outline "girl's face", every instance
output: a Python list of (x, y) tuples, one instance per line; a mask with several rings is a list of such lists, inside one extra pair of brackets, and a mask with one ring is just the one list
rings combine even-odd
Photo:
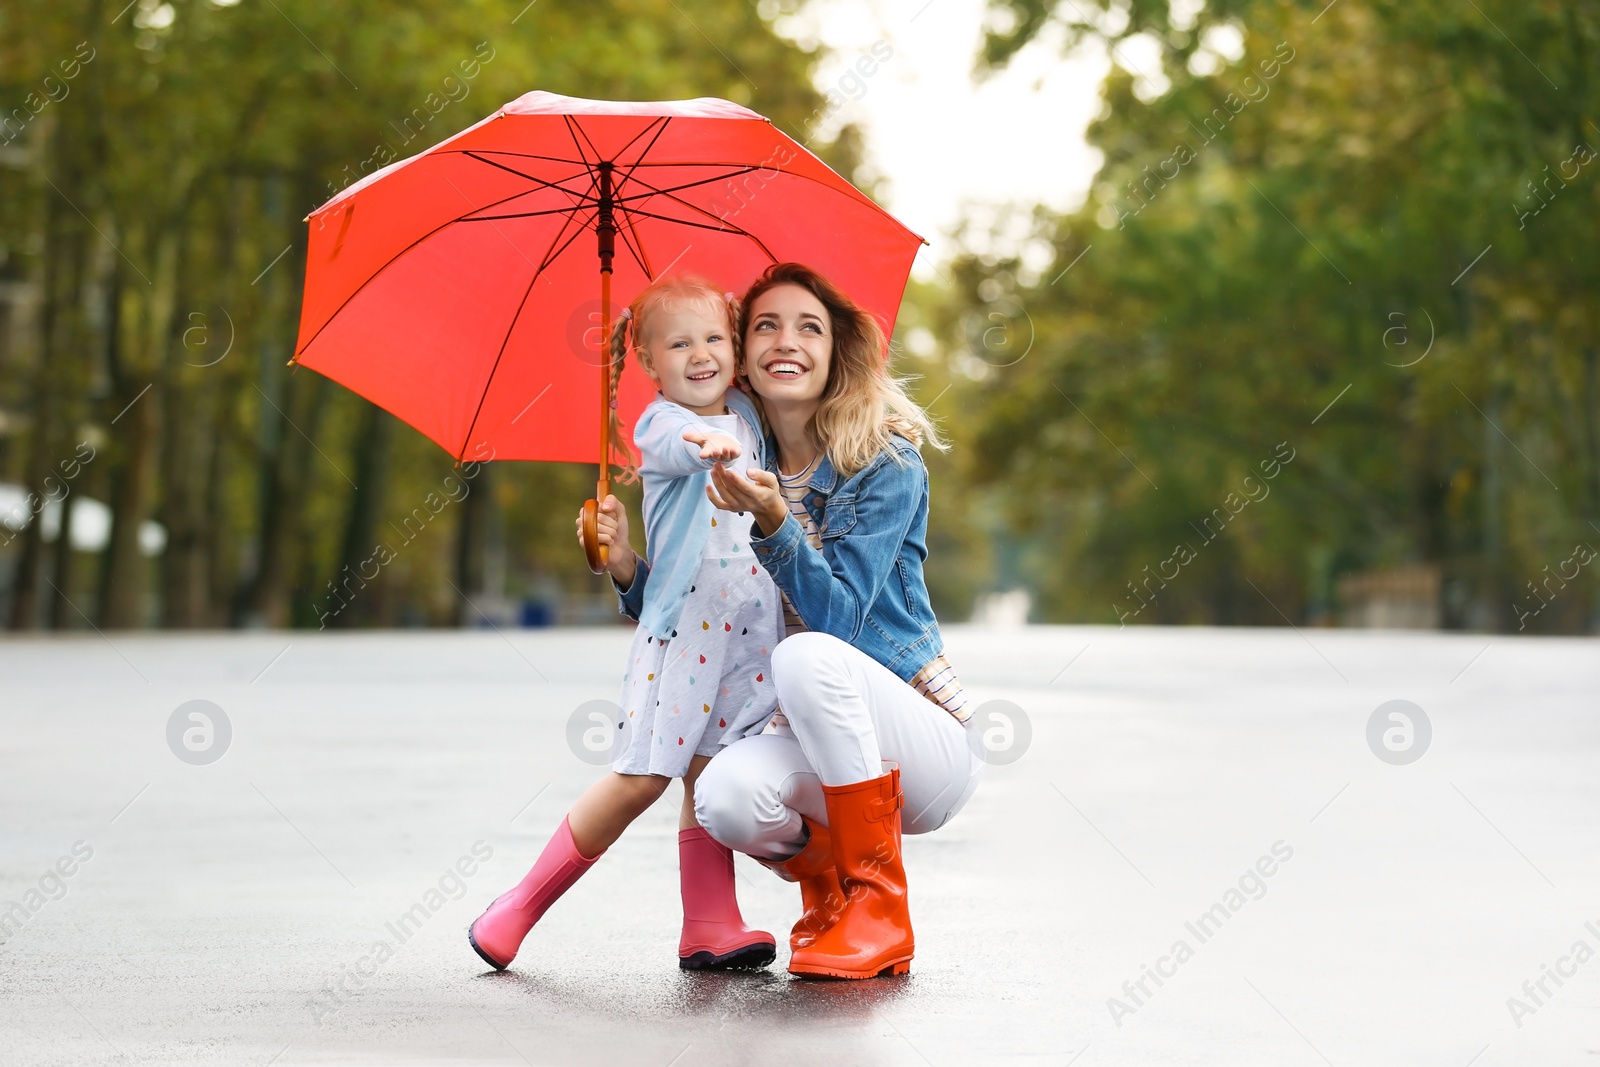
[(725, 412), (725, 393), (734, 380), (736, 365), (734, 349), (725, 315), (691, 301), (671, 301), (649, 312), (639, 351), (641, 369), (657, 384), (667, 399), (689, 408), (701, 415), (719, 415)]
[(809, 291), (797, 285), (783, 284), (762, 293), (751, 305), (745, 339), (745, 370), (753, 390), (767, 402), (800, 403), (819, 400), (828, 382), (833, 344), (832, 323), (826, 307)]

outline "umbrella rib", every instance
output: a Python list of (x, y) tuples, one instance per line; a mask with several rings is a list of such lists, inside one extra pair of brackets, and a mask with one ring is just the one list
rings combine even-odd
[(629, 178), (650, 189), (650, 192), (627, 197), (621, 197), (617, 198), (618, 203), (639, 199), (646, 199), (652, 196), (661, 195), (696, 187), (714, 182), (730, 179), (760, 169), (755, 166), (746, 166), (729, 172), (677, 186), (656, 189), (639, 179), (633, 179), (630, 173)]
[(587, 169), (588, 165), (584, 160), (522, 152), (517, 152), (504, 149), (466, 148), (456, 148), (452, 149), (441, 149), (433, 154), (439, 155), (450, 154), (458, 154), (478, 156), (495, 155), (562, 163)]
[[(470, 158), (533, 182), (542, 188), (552, 189), (577, 199), (572, 206), (576, 207), (580, 202), (591, 201), (595, 200), (587, 194), (574, 191), (558, 183), (550, 182), (489, 159), (471, 150), (467, 150), (462, 153)], [(539, 190), (524, 190), (516, 196)], [(581, 174), (571, 176), (576, 179), (585, 175)]]
[(470, 442), (482, 409), (506, 348), (534, 287), (544, 268), (543, 264), (533, 275), (520, 301), (503, 338), (493, 366), (487, 379), (472, 420), (455, 457), (458, 462), (463, 458), (467, 447)]
[[(623, 239), (624, 246), (646, 276), (653, 281), (656, 275), (649, 263), (642, 236), (639, 232), (634, 220), (629, 214), (625, 204), (629, 198), (614, 195), (613, 202), (620, 212), (623, 224), (618, 230)], [(642, 163), (664, 134), (671, 120), (670, 116), (662, 118), (651, 139), (640, 151), (633, 163), (628, 165), (614, 192), (620, 192), (628, 182), (636, 180), (633, 172), (635, 167)], [(646, 127), (616, 154), (619, 158), (650, 128)]]
[(503, 338), (473, 417), (456, 457), (458, 461), (464, 456), (465, 449), (470, 442), (483, 406), (490, 391), (510, 338), (531, 294), (533, 288), (544, 271), (574, 241), (588, 229), (587, 225), (580, 225), (559, 249), (555, 247), (569, 224), (576, 219), (578, 208), (574, 208), (573, 213), (557, 234), (541, 263), (534, 273)]
[[(444, 149), (434, 154), (455, 154), (478, 153), (567, 163), (574, 165), (591, 166), (582, 160), (511, 151), (507, 149)], [(637, 167), (744, 167), (750, 164), (714, 162), (661, 160), (653, 162), (642, 161), (620, 165), (631, 169)]]
[[(626, 182), (632, 179), (632, 170), (642, 162), (665, 132), (671, 118), (666, 118), (661, 123), (654, 135), (641, 151), (633, 163), (624, 165), (624, 172), (613, 193), (619, 193)], [(644, 130), (619, 151), (613, 161), (620, 158), (624, 152), (634, 144), (645, 131)], [(614, 196), (614, 202), (621, 202), (622, 196)]]
[(719, 225), (715, 226), (662, 216), (635, 208), (626, 208), (627, 212), (672, 223), (723, 232), (733, 232), (749, 239), (774, 263), (778, 262), (777, 258), (757, 236), (734, 224), (728, 223), (726, 219), (720, 219), (701, 208), (671, 194), (663, 193), (667, 198), (709, 218), (717, 219)]
[(632, 216), (666, 222), (675, 225), (680, 225), (720, 232), (739, 234), (746, 236), (752, 236), (744, 231), (729, 225), (715, 225), (704, 222), (672, 217), (637, 208), (628, 208), (627, 213)]
[[(582, 223), (559, 248), (555, 248), (555, 242), (559, 241), (566, 228), (565, 223), (552, 243), (551, 250), (547, 254), (540, 267), (541, 272), (546, 268), (582, 234), (590, 230), (588, 223)], [(576, 208), (575, 213), (569, 217), (569, 222), (576, 220)]]
[[(308, 340), (296, 350), (297, 357), (302, 354), (356, 297), (381, 274), (407, 253), (428, 239), (449, 226), (465, 220), (467, 215), (475, 211), (494, 207), (525, 195), (526, 190), (478, 208), (473, 208), (464, 215), (448, 219), (433, 229), (422, 235), (399, 251), (364, 280), (360, 284), (334, 311)], [(576, 206), (571, 210), (579, 210)]]
[[(630, 172), (635, 169), (649, 167), (714, 167), (733, 168), (736, 173), (719, 177), (731, 177), (748, 170), (764, 170), (821, 185), (837, 195), (842, 195), (865, 207), (869, 207), (888, 215), (881, 206), (847, 183), (845, 189), (830, 185), (813, 176), (785, 169), (781, 166), (763, 164), (753, 168), (748, 165), (730, 162), (660, 161), (641, 161), (627, 165), (630, 171), (626, 179), (650, 187)], [(473, 150), (451, 150), (474, 156), (484, 162), (499, 166), (513, 173), (533, 181), (542, 181), (514, 169), (501, 165), (477, 155)], [(555, 157), (548, 157), (531, 154), (500, 151), (495, 154), (527, 158), (551, 160), (568, 163), (574, 163), (578, 161)], [(907, 233), (921, 240), (920, 236), (911, 231), (891, 215), (889, 215)], [(541, 183), (573, 195), (569, 189), (550, 183)], [(669, 190), (652, 190), (651, 195), (669, 192)], [(691, 185), (672, 187), (679, 189), (702, 183), (691, 183)], [(583, 160), (582, 165), (592, 167), (588, 160)], [(706, 181), (720, 180), (720, 178), (713, 178)]]
[[(564, 114), (562, 118), (575, 147), (584, 163), (592, 175), (601, 156), (590, 141), (589, 148), (594, 151), (594, 160), (590, 160), (589, 156), (585, 154), (583, 144), (579, 144), (578, 135), (582, 131), (572, 116)], [(588, 141), (586, 133), (583, 140)]]
[[(618, 234), (622, 237), (624, 245), (628, 250), (647, 278), (653, 281), (655, 277), (654, 272), (646, 261), (647, 257), (644, 255), (642, 239), (635, 228), (632, 219), (623, 211), (625, 226), (618, 228)], [(633, 240), (628, 239), (631, 233)]]
[(537, 217), (557, 214), (568, 214), (582, 210), (589, 205), (576, 204), (564, 207), (540, 211), (487, 216), (480, 216), (464, 217), (458, 221), (465, 222), (490, 221), (498, 220)]
[[(864, 206), (872, 208), (886, 215), (904, 230), (926, 245), (925, 241), (865, 194), (846, 181), (844, 190), (829, 184), (813, 176), (785, 169), (781, 166), (763, 163), (756, 168), (821, 185), (837, 195), (844, 196)], [(719, 166), (736, 168), (747, 165), (738, 163), (681, 163), (669, 161), (635, 163), (636, 167), (654, 167)]]
[(746, 163), (693, 160), (674, 160), (668, 159), (648, 162), (642, 161), (630, 165), (636, 167), (740, 167), (750, 165)]
[[(638, 159), (642, 160), (654, 146), (656, 142), (664, 132), (671, 120), (671, 116), (660, 116), (640, 130), (635, 136), (618, 150), (613, 160), (620, 159), (641, 137), (650, 132), (651, 128), (659, 125), (649, 142), (640, 152)], [(636, 166), (637, 162), (628, 166)]]

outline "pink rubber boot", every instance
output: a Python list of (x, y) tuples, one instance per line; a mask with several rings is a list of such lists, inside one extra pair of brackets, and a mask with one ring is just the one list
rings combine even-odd
[(680, 881), (684, 915), (679, 953), (681, 970), (757, 969), (767, 966), (775, 959), (775, 940), (772, 934), (745, 926), (736, 898), (732, 850), (714, 840), (704, 829), (697, 827), (679, 831)]
[(545, 847), (532, 869), (516, 887), (499, 897), (468, 929), (469, 942), (482, 959), (498, 970), (504, 970), (514, 959), (523, 940), (549, 907), (579, 879), (605, 852), (588, 859), (582, 856), (574, 843), (566, 817)]

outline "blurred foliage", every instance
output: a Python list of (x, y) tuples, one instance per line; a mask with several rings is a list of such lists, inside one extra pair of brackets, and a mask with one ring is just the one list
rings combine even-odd
[[(718, 96), (745, 103), (803, 139), (824, 98), (811, 86), (815, 56), (776, 35), (751, 5), (733, 0), (606, 0), (585, 5), (421, 0), (371, 7), (302, 0), (128, 0), (37, 3), (0, 0), (0, 221), (0, 280), (37, 293), (26, 320), (7, 329), (25, 341), (0, 349), (0, 481), (20, 483), (40, 500), (80, 443), (95, 454), (73, 477), (67, 507), (86, 497), (108, 501), (115, 517), (109, 546), (102, 553), (55, 551), (34, 522), (0, 551), (15, 580), (7, 615), (11, 626), (316, 625), (342, 569), (371, 555), (371, 532), (399, 523), (451, 474), (451, 459), (420, 436), (318, 375), (286, 369), (297, 325), (308, 212), (365, 171), (428, 147), (534, 87), (584, 98), (659, 99)], [(582, 567), (571, 520), (595, 486), (593, 468), (551, 464), (491, 464), (333, 624), (474, 622), (452, 588), (548, 599), (593, 598), (594, 618), (616, 618), (608, 585)], [(857, 167), (858, 138), (849, 129), (832, 144), (811, 146), (846, 176)], [(152, 562), (138, 552), (138, 523), (155, 518), (168, 532), (167, 549)]]
[[(963, 618), (985, 591), (1028, 587), (1043, 621), (1277, 623), (1337, 619), (1340, 576), (1413, 564), (1439, 567), (1446, 625), (1543, 632), (1595, 629), (1600, 567), (1567, 579), (1577, 543), (1600, 545), (1600, 331), (1593, 220), (1600, 197), (1600, 101), (1594, 73), (1600, 11), (1580, 3), (1345, 3), (993, 0), (978, 77), (1027, 48), (1109, 47), (1116, 61), (1089, 137), (1105, 158), (1084, 205), (1061, 216), (1022, 204), (1007, 225), (1033, 235), (1019, 245), (976, 234), (935, 282), (913, 284), (896, 335), (897, 363), (958, 445), (949, 455), (924, 450), (935, 483), (929, 585), (942, 618)], [(0, 286), (33, 299), (0, 304), (0, 477), (42, 498), (77, 455), (65, 504), (104, 499), (116, 518), (104, 552), (57, 551), (33, 525), (0, 545), (0, 574), (15, 578), (5, 617), (12, 627), (317, 625), (335, 580), (451, 475), (451, 460), (420, 436), (316, 374), (286, 370), (297, 321), (307, 212), (363, 172), (451, 135), (528, 89), (623, 100), (718, 95), (752, 106), (806, 142), (826, 101), (811, 79), (816, 58), (771, 30), (785, 3), (612, 0), (587, 5), (414, 1), (367, 12), (304, 0), (148, 0), (39, 4), (0, 0)], [(489, 466), (332, 624), (472, 622), (456, 588), (492, 599), (589, 603), (595, 619), (614, 617), (605, 585), (579, 565), (571, 518), (595, 485), (592, 467), (503, 463)], [(859, 131), (848, 126), (818, 154), (870, 188)], [(164, 525), (167, 549), (153, 560), (139, 554), (139, 521)]]
[[(969, 253), (951, 265), (948, 291), (920, 305), (955, 382), (938, 407), (955, 412), (961, 490), (1000, 509), (1021, 544), (1021, 576), (1043, 620), (1275, 624), (1333, 619), (1340, 575), (1421, 563), (1441, 568), (1444, 624), (1530, 632), (1595, 629), (1600, 567), (1573, 567), (1574, 545), (1600, 545), (1600, 268), (1594, 221), (1600, 200), (1600, 8), (1583, 3), (1299, 3), (1229, 0), (1207, 3), (994, 0), (983, 63), (998, 67), (1023, 48), (1104, 40), (1117, 60), (1089, 139), (1106, 157), (1085, 204), (1065, 215), (1032, 214), (1033, 241), (1009, 256)], [(940, 512), (945, 538), (966, 539), (971, 517)], [(1280, 446), (1293, 459), (1264, 475)]]

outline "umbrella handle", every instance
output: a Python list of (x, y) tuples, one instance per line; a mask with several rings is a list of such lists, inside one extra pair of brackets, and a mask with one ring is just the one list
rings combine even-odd
[(590, 499), (584, 503), (582, 515), (582, 524), (583, 544), (589, 567), (593, 573), (600, 574), (606, 571), (608, 559), (608, 547), (600, 543), (598, 537), (598, 500)]
[(583, 542), (588, 564), (593, 573), (600, 574), (606, 570), (609, 555), (607, 547), (598, 541), (598, 502), (610, 494), (610, 461), (612, 449), (611, 420), (616, 387), (606, 339), (611, 328), (611, 289), (615, 226), (612, 214), (611, 162), (601, 162), (600, 167), (600, 198), (596, 229), (600, 262), (601, 312), (600, 374), (601, 388), (599, 477), (595, 497), (585, 502), (582, 519)]

